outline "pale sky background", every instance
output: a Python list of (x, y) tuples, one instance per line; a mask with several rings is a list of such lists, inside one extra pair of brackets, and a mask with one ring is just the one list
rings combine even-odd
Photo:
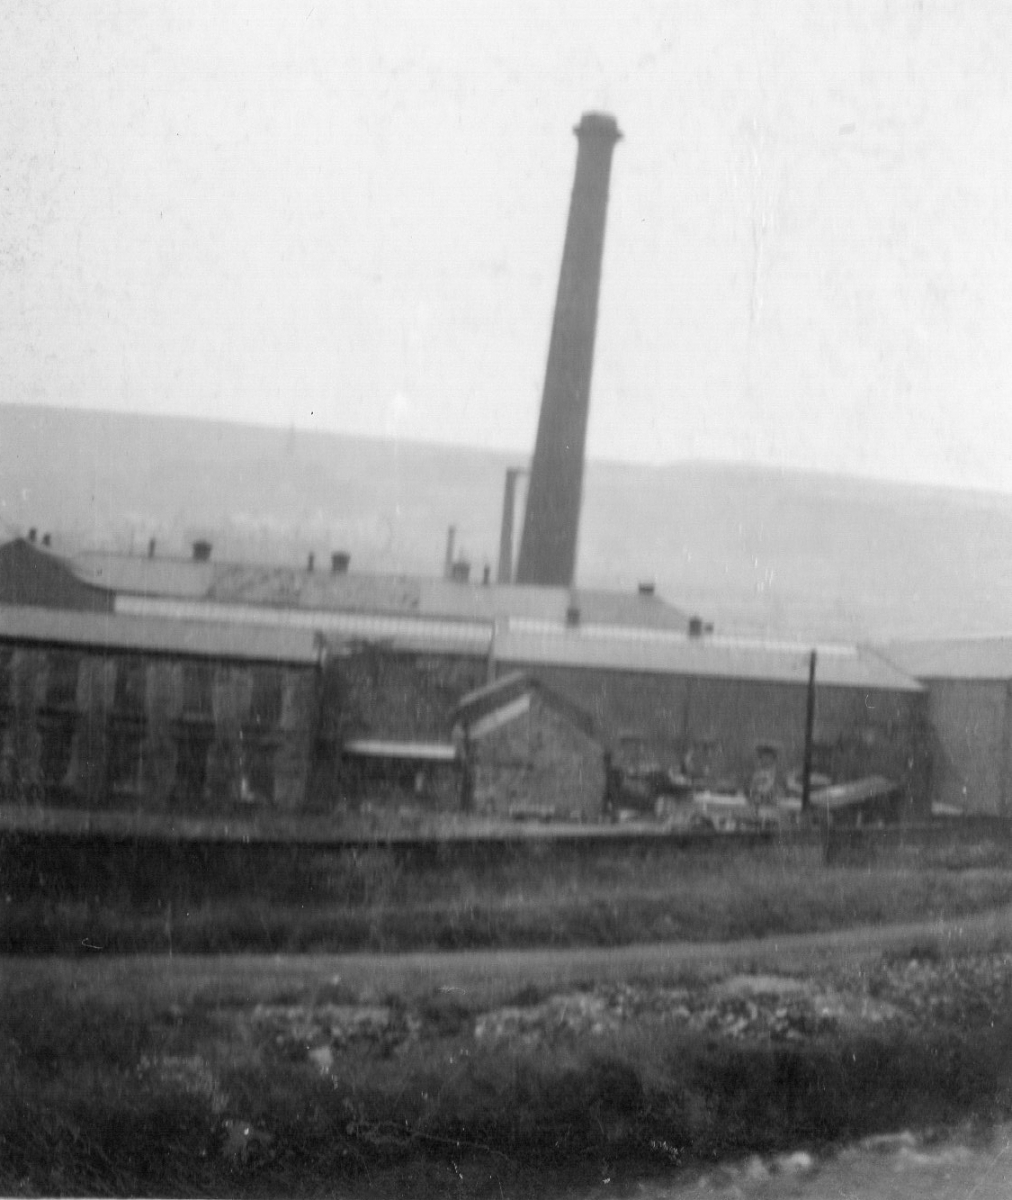
[(615, 152), (588, 444), (589, 456), (656, 463), (691, 458), (736, 460), (1012, 490), (1012, 7), (1002, 0), (805, 2), (452, 2), (65, 3), (6, 5), (0, 15), (0, 400), (247, 420), (261, 423), (532, 450), (576, 147), (571, 129), (585, 109), (614, 112), (626, 137)]

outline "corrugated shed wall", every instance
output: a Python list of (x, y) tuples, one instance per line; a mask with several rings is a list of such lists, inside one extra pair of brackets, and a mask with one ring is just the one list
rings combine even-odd
[(1003, 680), (931, 680), (929, 684), (929, 716), (934, 738), (933, 794), (938, 802), (978, 813), (1012, 816), (1012, 701), (1009, 694), (1010, 684)]

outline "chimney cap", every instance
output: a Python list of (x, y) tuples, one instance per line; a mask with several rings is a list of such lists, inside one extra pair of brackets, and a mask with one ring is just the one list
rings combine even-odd
[(574, 132), (578, 137), (591, 136), (603, 138), (616, 142), (624, 137), (618, 127), (616, 118), (610, 114), (592, 111), (583, 113), (579, 124), (574, 127)]
[(197, 539), (192, 544), (192, 556), (194, 561), (201, 562), (206, 562), (210, 560), (212, 551), (212, 543), (205, 539)]

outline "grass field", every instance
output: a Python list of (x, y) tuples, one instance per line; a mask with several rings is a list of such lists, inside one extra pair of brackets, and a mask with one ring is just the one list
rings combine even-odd
[(68, 847), (7, 854), (4, 864), (0, 953), (85, 953), (97, 948), (119, 953), (331, 952), (526, 947), (724, 940), (971, 914), (1012, 902), (1012, 862), (1006, 846), (892, 850), (879, 861), (825, 866), (817, 844), (774, 843), (746, 849), (725, 845), (688, 849), (671, 846), (577, 849), (550, 844), (465, 855), (438, 848), (416, 858), (381, 849), (358, 852), (260, 852), (241, 847), (227, 852), (183, 847), (129, 847), (87, 852)]
[[(165, 851), (157, 862), (129, 847), (112, 856), (5, 856), (0, 996), (0, 1194), (319, 1195), (577, 1196), (602, 1178), (628, 1179), (739, 1153), (811, 1147), (904, 1127), (1003, 1118), (1012, 1108), (1012, 875), (1003, 845), (896, 848), (874, 858), (825, 866), (818, 846), (774, 843), (747, 851), (724, 843), (691, 851), (670, 846), (574, 853), (550, 846), (467, 858), (439, 848), (415, 859), (387, 851), (257, 857)], [(341, 958), (322, 951), (373, 950)]]
[[(35, 959), (4, 963), (0, 1024), (5, 1052), (0, 1068), (0, 1188), (5, 1194), (414, 1195), (505, 1196), (573, 1194), (605, 1177), (627, 1180), (746, 1152), (814, 1148), (876, 1132), (1007, 1115), (1012, 1056), (1012, 958), (996, 954), (992, 930), (989, 957), (962, 943), (951, 959), (944, 939), (795, 968), (781, 988), (809, 986), (857, 1000), (850, 1010), (902, 1004), (914, 977), (920, 989), (888, 1025), (809, 1020), (795, 1040), (765, 1031), (737, 1032), (747, 1000), (720, 990), (742, 965), (733, 955), (724, 963), (674, 965), (635, 987), (637, 972), (600, 954), (569, 974), (562, 1001), (605, 995), (631, 1009), (621, 1022), (543, 1025), (536, 1041), (520, 1030), (495, 1039), (481, 1037), (482, 1018), (505, 1021), (540, 1011), (559, 986), (548, 955), (529, 976), (512, 957), (483, 962), (476, 976), (387, 959), (383, 970), (355, 959), (159, 958)], [(698, 1009), (695, 1026), (676, 1019), (685, 1004)]]

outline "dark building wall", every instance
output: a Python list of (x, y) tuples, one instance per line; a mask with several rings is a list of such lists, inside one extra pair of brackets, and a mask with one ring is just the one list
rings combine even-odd
[(351, 738), (372, 737), (403, 741), (448, 741), (454, 724), (454, 710), (464, 694), (486, 682), (487, 666), (484, 658), (387, 652), (378, 648), (365, 648), (351, 655), (332, 659), (325, 668), (326, 701), (321, 719), (337, 743)]
[[(460, 698), (486, 682), (487, 663), (480, 657), (395, 653), (376, 648), (331, 660), (322, 670), (126, 654), (114, 655), (0, 646), (0, 790), (8, 801), (47, 794), (70, 802), (203, 810), (244, 804), (293, 812), (307, 806), (333, 810), (355, 792), (340, 754), (341, 743), (354, 736), (402, 741), (449, 741)], [(526, 733), (529, 763), (507, 787), (518, 794), (523, 771), (528, 795), (566, 810), (599, 800), (604, 787), (588, 780), (598, 744), (614, 746), (623, 732), (640, 732), (660, 763), (677, 768), (691, 748), (713, 778), (746, 787), (756, 766), (755, 747), (763, 741), (779, 745), (784, 772), (802, 764), (806, 693), (805, 685), (532, 666), (527, 673), (560, 699), (552, 704), (540, 696), (535, 708), (545, 742), (531, 757), (531, 728)], [(927, 768), (930, 757), (927, 698), (923, 695), (822, 687), (817, 694), (815, 731), (822, 769), (841, 781), (877, 772), (905, 784), (917, 802), (928, 803)], [(965, 805), (961, 788), (982, 811), (1004, 811), (1009, 774), (1007, 725), (1012, 715), (1001, 685), (937, 687), (932, 694), (932, 717), (938, 728), (938, 795)], [(572, 716), (585, 712), (597, 730), (594, 737)]]
[[(804, 684), (614, 672), (578, 668), (533, 666), (524, 668), (534, 677), (587, 711), (611, 746), (626, 732), (642, 734), (651, 753), (664, 765), (679, 768), (688, 749), (698, 750), (697, 760), (708, 758), (712, 778), (746, 788), (756, 765), (756, 746), (763, 742), (780, 746), (783, 771), (799, 768), (803, 757), (807, 689)], [(841, 781), (879, 772), (908, 786), (914, 802), (927, 805), (930, 756), (926, 698), (921, 694), (823, 686), (817, 689), (815, 735), (824, 765)]]
[(463, 695), (486, 681), (487, 664), (483, 658), (398, 652), (364, 645), (350, 654), (333, 656), (326, 664), (321, 677), (308, 784), (309, 802), (315, 809), (330, 810), (343, 806), (355, 808), (368, 799), (387, 805), (418, 803), (431, 808), (458, 808), (461, 801), (458, 767), (344, 758), (340, 748), (346, 741), (360, 738), (399, 742), (448, 742), (452, 735), (455, 708)]
[(936, 801), (972, 812), (1012, 816), (1012, 705), (1009, 694), (1010, 684), (1003, 680), (931, 680), (927, 682), (929, 718), (934, 740), (932, 792)]

